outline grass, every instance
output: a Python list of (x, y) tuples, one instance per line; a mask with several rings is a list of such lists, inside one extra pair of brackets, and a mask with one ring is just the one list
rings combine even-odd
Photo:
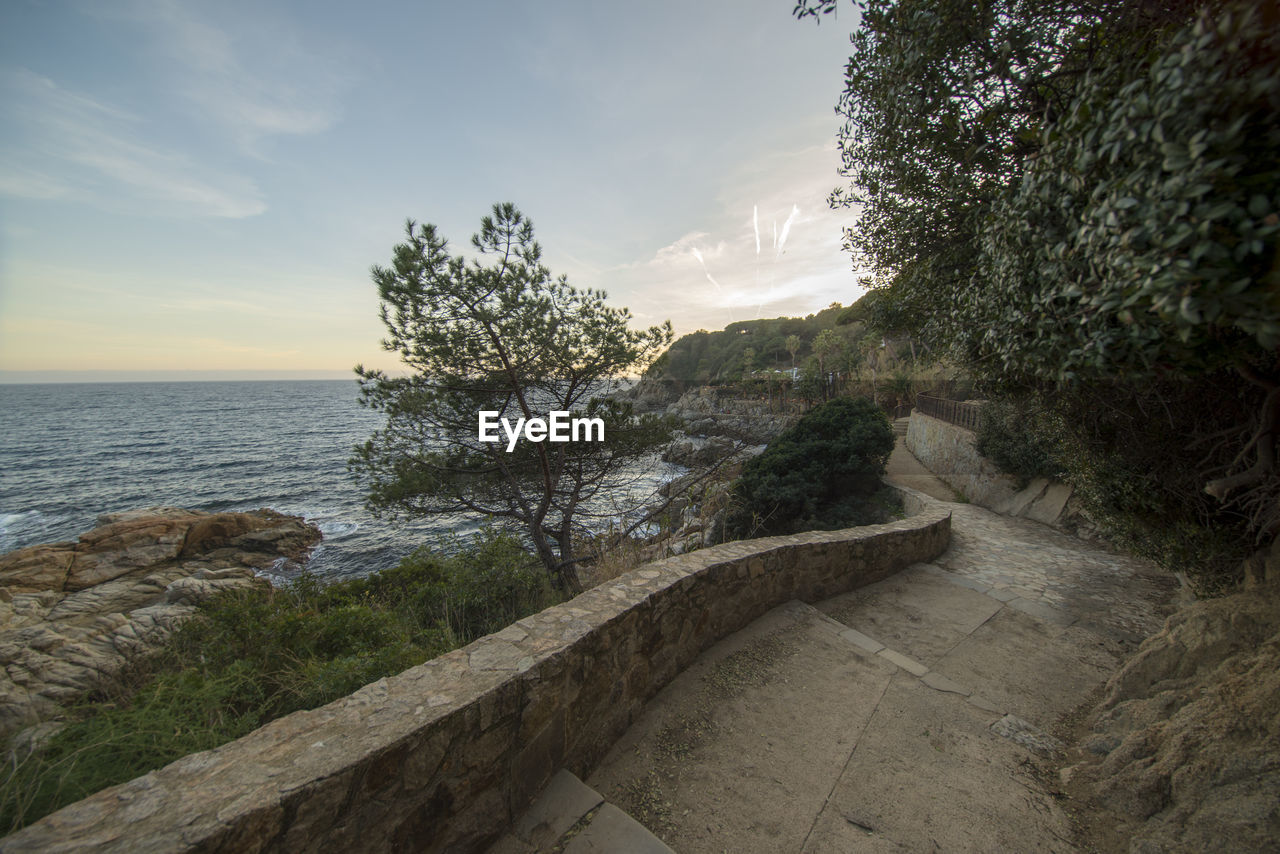
[(0, 832), (9, 833), (65, 805), (165, 765), (187, 754), (219, 746), (289, 712), (321, 706), (384, 676), (394, 675), (559, 601), (539, 564), (510, 536), (485, 532), (450, 556), (420, 549), (394, 568), (366, 577), (327, 585), (307, 574), (283, 588), (234, 590), (211, 599), (153, 655), (134, 664), (113, 687), (68, 710), (66, 724), (41, 747), (25, 756), (11, 752), (0, 790)]

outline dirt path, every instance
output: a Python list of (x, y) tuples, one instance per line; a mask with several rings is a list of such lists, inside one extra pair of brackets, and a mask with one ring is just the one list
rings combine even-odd
[[(935, 564), (918, 564), (885, 581), (821, 603), (788, 603), (713, 647), (654, 699), (587, 782), (595, 791), (639, 821), (677, 852), (1000, 851), (1071, 851), (1067, 819), (1053, 791), (1037, 777), (1038, 760), (1056, 747), (1048, 731), (1102, 682), (1140, 639), (1158, 628), (1172, 601), (1173, 580), (1144, 562), (1106, 552), (1034, 522), (1001, 517), (978, 506), (953, 504), (953, 545)], [(952, 495), (899, 445), (889, 465), (889, 479), (939, 498)]]

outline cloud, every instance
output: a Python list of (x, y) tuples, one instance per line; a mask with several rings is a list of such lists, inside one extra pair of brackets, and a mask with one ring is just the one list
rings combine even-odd
[[(173, 86), (196, 118), (215, 123), (250, 153), (257, 154), (256, 146), (263, 138), (278, 135), (308, 135), (326, 131), (338, 121), (337, 100), (346, 83), (330, 56), (323, 57), (298, 45), (293, 28), (259, 14), (249, 27), (240, 20), (235, 40), (193, 7), (175, 0), (138, 0), (125, 12), (129, 20), (150, 33), (155, 48), (174, 73)], [(214, 6), (201, 7), (206, 16)]]
[(831, 211), (826, 204), (827, 192), (840, 181), (834, 170), (838, 162), (833, 146), (816, 146), (798, 150), (774, 152), (739, 168), (727, 178), (707, 227), (688, 233), (634, 263), (599, 272), (596, 284), (604, 287), (642, 323), (655, 323), (670, 317), (678, 334), (700, 328), (715, 329), (737, 320), (812, 313), (836, 301), (850, 303), (860, 295), (848, 254), (842, 250), (842, 229), (851, 218), (847, 211)]
[(7, 162), (0, 165), (0, 195), (22, 198), (42, 200), (65, 198), (73, 194), (73, 188), (59, 178), (28, 168), (24, 168), (13, 163)]
[(0, 72), (0, 118), (14, 130), (7, 145), (0, 149), (5, 166), (0, 171), (0, 192), (13, 197), (33, 199), (70, 198), (109, 209), (162, 214), (241, 218), (263, 213), (267, 207), (256, 185), (244, 177), (203, 166), (186, 155), (147, 144), (141, 138), (142, 119), (116, 107), (61, 87), (49, 78), (26, 70)]

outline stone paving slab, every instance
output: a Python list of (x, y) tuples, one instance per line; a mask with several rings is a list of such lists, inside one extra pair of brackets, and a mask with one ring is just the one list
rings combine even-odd
[(568, 771), (562, 769), (555, 774), (535, 801), (513, 826), (512, 834), (535, 848), (548, 848), (553, 845), (584, 816), (603, 802), (603, 798)]
[(796, 602), (773, 610), (744, 630), (715, 644), (650, 702), (636, 722), (586, 781), (613, 803), (640, 820), (681, 854), (704, 852), (798, 852), (896, 668), (873, 655), (860, 654), (851, 642), (830, 630), (829, 620), (811, 607)]
[(840, 632), (840, 636), (853, 643), (860, 648), (872, 654), (879, 652), (885, 648), (884, 644), (864, 634), (853, 629), (847, 629)]
[(1123, 640), (1131, 649), (1159, 628), (1172, 609), (1177, 580), (1146, 561), (1102, 549), (1031, 520), (1005, 517), (973, 505), (954, 505), (951, 549), (934, 562), (945, 570), (989, 586), (988, 596), (1018, 598), (1068, 613), (1074, 621), (1088, 621), (1107, 634)]
[[(1021, 765), (1025, 749), (990, 731), (991, 715), (974, 708), (957, 695), (934, 691), (904, 673), (894, 677), (802, 849), (813, 854), (870, 850), (875, 851), (1067, 852), (1075, 849), (1065, 840), (1067, 818), (1052, 798), (1040, 791)], [(851, 818), (871, 831), (851, 825)]]
[(938, 478), (918, 461), (906, 448), (903, 438), (899, 437), (896, 441), (895, 446), (886, 466), (886, 480), (917, 490), (935, 499), (946, 502), (955, 502), (959, 497), (953, 489)]
[(1001, 608), (1001, 603), (979, 592), (961, 587), (923, 567), (912, 566), (885, 580), (817, 604), (818, 608), (847, 626), (865, 634), (880, 643), (929, 667)]
[(971, 689), (964, 686), (935, 671), (930, 671), (921, 677), (922, 683), (935, 690), (957, 694), (963, 697), (968, 697), (973, 693)]
[(878, 651), (877, 654), (898, 667), (917, 677), (922, 677), (927, 674), (928, 668), (919, 662), (892, 649), (885, 648)]
[(1071, 709), (1112, 673), (1121, 661), (1120, 645), (1077, 627), (1065, 629), (1045, 623), (1018, 611), (1003, 610), (950, 651), (946, 658), (934, 665), (934, 670), (990, 701), (1001, 710), (1014, 713), (1042, 727), (1051, 727), (1057, 718)]

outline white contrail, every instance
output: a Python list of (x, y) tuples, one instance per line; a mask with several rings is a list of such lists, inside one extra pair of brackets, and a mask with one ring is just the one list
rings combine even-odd
[(777, 252), (778, 244), (778, 237), (777, 224), (775, 219), (773, 222), (773, 247)]
[(793, 204), (793, 208), (790, 214), (784, 223), (781, 235), (777, 244), (776, 250), (779, 255), (783, 252), (788, 235), (792, 225), (799, 213), (798, 207)]
[(691, 251), (694, 256), (700, 263), (704, 271), (706, 277), (718, 290), (722, 290), (721, 285), (712, 276), (707, 268), (703, 257), (701, 253), (696, 247), (692, 247)]
[(753, 205), (753, 224), (755, 236), (755, 245), (757, 257), (759, 255), (761, 250), (759, 229), (758, 216), (758, 205)]

